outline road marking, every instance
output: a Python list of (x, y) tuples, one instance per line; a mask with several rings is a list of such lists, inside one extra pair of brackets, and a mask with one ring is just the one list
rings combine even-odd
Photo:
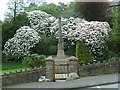
[(98, 78), (100, 76), (94, 76), (96, 77), (91, 77), (81, 78), (82, 79), (86, 79), (91, 78), (89, 79), (93, 78), (96, 78), (97, 77)]
[(99, 87), (98, 85), (97, 88), (101, 89), (100, 85)]

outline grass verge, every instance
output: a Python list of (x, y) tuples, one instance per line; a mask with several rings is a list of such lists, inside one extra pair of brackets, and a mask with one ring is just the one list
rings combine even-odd
[(24, 65), (24, 64), (21, 63), (23, 62), (5, 62), (1, 64), (0, 63), (0, 68), (2, 65), (2, 69), (0, 69), (0, 74), (6, 73), (13, 72), (17, 71), (22, 70), (28, 69), (29, 67)]

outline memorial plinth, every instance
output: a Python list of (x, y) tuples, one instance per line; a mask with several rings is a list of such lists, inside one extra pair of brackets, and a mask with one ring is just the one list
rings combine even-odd
[(55, 67), (55, 63), (57, 65), (64, 64), (62, 65), (67, 64), (70, 66), (67, 68), (65, 68), (65, 70), (69, 70), (69, 72), (76, 72), (77, 74), (77, 66), (78, 60), (77, 62), (78, 59), (77, 58), (73, 56), (68, 58), (68, 57), (65, 56), (64, 49), (64, 44), (62, 38), (61, 22), (61, 18), (59, 18), (59, 34), (58, 43), (57, 56), (55, 57), (49, 57), (45, 59), (46, 63), (46, 77), (52, 81), (53, 81), (55, 74), (54, 76), (55, 73), (54, 71)]

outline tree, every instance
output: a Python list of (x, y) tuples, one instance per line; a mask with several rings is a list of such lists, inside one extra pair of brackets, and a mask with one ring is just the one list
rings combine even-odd
[(2, 29), (2, 25), (3, 23), (0, 19), (0, 32)]
[(57, 17), (59, 17), (60, 13), (58, 10), (58, 8), (62, 7), (61, 8), (65, 10), (61, 12), (61, 16), (65, 18), (76, 17), (78, 17), (78, 13), (75, 12), (76, 4), (76, 2), (70, 2), (69, 4), (65, 4), (61, 2), (57, 5), (53, 3), (48, 4), (44, 1), (45, 2), (41, 1), (39, 5), (36, 1), (36, 0), (32, 2), (31, 0), (28, 1), (29, 5), (28, 7), (25, 7), (25, 10), (29, 12), (32, 11), (36, 10), (40, 10), (52, 15), (52, 16)]
[(26, 8), (25, 6), (25, 11), (30, 12), (30, 11), (39, 10), (39, 7), (46, 5), (46, 0), (27, 0), (27, 2), (28, 6)]
[(71, 2), (68, 4), (60, 3), (58, 4), (58, 8), (61, 7), (64, 9), (61, 13), (61, 16), (64, 18), (77, 17), (81, 17), (81, 15), (75, 11), (76, 9), (76, 2)]
[[(7, 40), (12, 38), (16, 32), (16, 30), (25, 25), (28, 25), (28, 19), (27, 14), (23, 12), (24, 13), (21, 13), (15, 17), (16, 19), (15, 21), (13, 18), (9, 21), (4, 21), (2, 25), (2, 49), (4, 49), (4, 44), (5, 44)], [(15, 25), (12, 24), (16, 23), (15, 24)]]
[(0, 50), (2, 50), (2, 23), (3, 23), (0, 19)]
[(24, 9), (25, 3), (24, 5), (24, 0), (10, 0), (7, 5), (8, 5), (8, 10), (5, 15), (5, 19), (2, 25), (2, 35), (3, 33), (2, 38), (3, 38), (2, 43), (2, 49), (4, 46), (5, 42), (9, 39), (13, 37), (17, 29), (24, 25), (27, 25), (28, 24), (28, 20), (27, 15), (28, 14), (24, 13)]
[(57, 9), (58, 9), (58, 6), (56, 4), (52, 3), (48, 4), (44, 4), (40, 6), (39, 5), (39, 10), (43, 11), (49, 14), (50, 14), (55, 17), (58, 17), (59, 13)]
[(32, 3), (27, 7), (25, 7), (25, 11), (29, 12), (32, 11), (39, 9), (38, 8), (38, 6), (33, 3)]
[(111, 11), (109, 8), (110, 6), (108, 2), (77, 2), (77, 11), (81, 13), (85, 18), (86, 20), (95, 21), (105, 21), (109, 18), (106, 16), (108, 16), (110, 11)]
[(6, 20), (10, 20), (12, 17), (15, 21), (15, 17), (21, 12), (24, 12), (24, 9), (25, 5), (24, 0), (10, 0), (8, 3), (8, 12), (6, 12), (5, 17), (6, 15)]
[(39, 7), (40, 6), (44, 4), (46, 4), (46, 0), (27, 0), (27, 4), (30, 4), (28, 5), (33, 4)]
[(91, 53), (90, 49), (86, 46), (83, 42), (77, 41), (76, 46), (76, 57), (78, 58), (78, 62), (81, 63), (89, 63), (93, 62), (94, 59), (92, 54)]
[(120, 7), (117, 7), (113, 9), (112, 14), (112, 20), (113, 28), (111, 32), (110, 33), (109, 39), (108, 39), (106, 43), (109, 49), (113, 51), (114, 53), (119, 54), (120, 57), (120, 47), (119, 49), (120, 43), (120, 17), (119, 19), (120, 15)]

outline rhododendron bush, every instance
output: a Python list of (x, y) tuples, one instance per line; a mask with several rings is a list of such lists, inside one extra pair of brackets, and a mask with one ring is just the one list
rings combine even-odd
[(101, 22), (93, 21), (89, 22), (87, 21), (83, 21), (85, 22), (78, 23), (77, 28), (74, 30), (70, 31), (68, 35), (67, 35), (69, 40), (82, 41), (91, 49), (94, 54), (102, 54), (101, 48), (102, 49), (105, 47), (104, 42), (106, 37), (111, 30), (108, 23), (106, 22)]
[[(27, 26), (22, 27), (19, 29), (17, 31), (14, 37), (6, 42), (5, 46), (4, 51), (6, 54), (10, 53), (13, 55), (18, 55), (23, 56), (29, 54), (30, 52), (29, 53), (30, 48), (34, 47), (36, 43), (38, 43), (40, 39), (40, 38), (38, 35), (38, 33), (42, 33), (46, 35), (47, 36), (51, 36), (58, 37), (58, 30), (59, 26), (58, 23), (58, 19), (52, 16), (51, 15), (41, 11), (33, 11), (28, 13), (29, 23), (30, 23), (29, 27)], [(106, 22), (101, 22), (93, 21), (89, 22), (83, 19), (78, 18), (74, 18), (72, 17), (68, 19), (63, 18), (61, 19), (62, 31), (63, 38), (64, 38), (71, 41), (82, 41), (91, 49), (93, 53), (95, 53), (102, 54), (101, 49), (104, 48), (104, 40), (105, 38), (111, 30), (108, 23)]]
[[(89, 22), (85, 20), (80, 18), (76, 18), (70, 17), (69, 19), (63, 18), (61, 18), (62, 37), (65, 39), (67, 39), (73, 41), (73, 40), (75, 41), (79, 40), (80, 41), (84, 41), (85, 44), (91, 49), (93, 53), (102, 54), (101, 48), (102, 49), (103, 49), (105, 45), (104, 44), (104, 40), (105, 38), (111, 30), (108, 23), (107, 22), (103, 22), (93, 21)], [(34, 12), (30, 12), (29, 15), (30, 24), (31, 28), (34, 28), (37, 32), (44, 33), (49, 36), (59, 37), (58, 36), (58, 31), (59, 33), (58, 29), (59, 29), (58, 19), (44, 12), (38, 11), (32, 11)]]
[(13, 38), (9, 39), (6, 43), (4, 47), (4, 51), (3, 51), (6, 55), (10, 54), (14, 56), (18, 56), (18, 59), (20, 56), (24, 56), (29, 54), (30, 52), (29, 53), (30, 48), (34, 47), (36, 43), (38, 43), (40, 39), (40, 37), (39, 37), (37, 32), (33, 29), (31, 29), (31, 28), (27, 26), (24, 26), (22, 27), (16, 31), (16, 33)]
[[(58, 31), (59, 27), (58, 23), (58, 19), (52, 16), (51, 15), (41, 11), (33, 11), (28, 13), (28, 17), (30, 22), (30, 27), (36, 30), (37, 32), (42, 33), (43, 33), (47, 36), (52, 36), (57, 37), (58, 35)], [(62, 30), (63, 38), (67, 36), (66, 35), (72, 30), (75, 30), (76, 26), (76, 24), (84, 21), (84, 19), (79, 18), (75, 18), (71, 17), (69, 19), (63, 18), (61, 20)]]
[(48, 36), (49, 36), (53, 33), (52, 32), (50, 29), (51, 24), (56, 20), (56, 18), (52, 16), (51, 15), (41, 11), (31, 11), (33, 12), (29, 12), (28, 15), (30, 26), (32, 28), (36, 30), (37, 32), (42, 33)]
[[(70, 31), (71, 33), (71, 31), (76, 29), (78, 23), (84, 22), (86, 20), (79, 18), (70, 17), (69, 19), (61, 18), (61, 24), (62, 28), (61, 26), (62, 30), (62, 37), (65, 38), (69, 38), (67, 36)], [(50, 28), (51, 28), (52, 32), (53, 32), (55, 37), (58, 37), (59, 31), (58, 32), (59, 27), (58, 20), (57, 18), (56, 20), (52, 25)]]

